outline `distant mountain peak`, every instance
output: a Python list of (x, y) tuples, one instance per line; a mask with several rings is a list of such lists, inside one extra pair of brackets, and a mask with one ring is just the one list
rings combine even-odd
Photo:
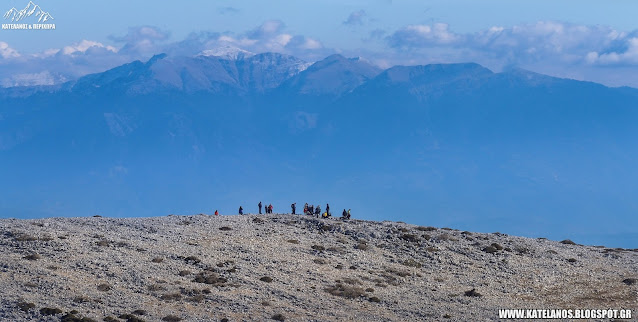
[(229, 45), (219, 47), (202, 51), (196, 56), (210, 56), (219, 57), (232, 60), (236, 60), (249, 57), (256, 55), (255, 54), (237, 47)]
[(147, 61), (146, 65), (152, 65), (159, 60), (163, 59), (167, 57), (167, 54), (165, 53), (160, 53), (162, 54), (157, 54), (155, 55)]

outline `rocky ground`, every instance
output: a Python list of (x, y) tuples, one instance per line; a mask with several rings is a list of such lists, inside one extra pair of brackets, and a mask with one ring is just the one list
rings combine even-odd
[(424, 227), (394, 222), (324, 220), (303, 216), (275, 215), (219, 216), (196, 215), (143, 218), (56, 218), (29, 220), (0, 219), (0, 321), (235, 321), (258, 320), (321, 321), (475, 321), (498, 320), (498, 309), (510, 308), (613, 309), (630, 309), (638, 316), (638, 249), (615, 249), (539, 239), (516, 237), (498, 233), (474, 233), (444, 228)]

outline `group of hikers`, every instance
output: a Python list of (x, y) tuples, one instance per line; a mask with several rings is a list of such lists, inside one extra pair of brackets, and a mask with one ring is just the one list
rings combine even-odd
[[(316, 206), (305, 203), (303, 210), (303, 215), (313, 215), (317, 217), (328, 218), (332, 217), (329, 204), (326, 204), (326, 210), (322, 213), (321, 207), (318, 205)], [(346, 210), (344, 207), (342, 214), (342, 219), (350, 219), (351, 213), (350, 215), (351, 209)], [(265, 214), (273, 214), (273, 208), (272, 204), (268, 204), (270, 205), (265, 206)], [(296, 203), (291, 203), (291, 214), (294, 215), (296, 214)], [(261, 201), (258, 204), (258, 213), (262, 215), (262, 209), (263, 205)], [(238, 211), (240, 215), (244, 214), (243, 208), (244, 207), (240, 206)], [(219, 215), (218, 211), (215, 209), (215, 215)]]

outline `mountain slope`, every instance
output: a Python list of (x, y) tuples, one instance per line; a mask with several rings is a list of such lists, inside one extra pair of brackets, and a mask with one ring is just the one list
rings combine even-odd
[(323, 220), (301, 216), (283, 215), (215, 216), (196, 215), (122, 219), (106, 218), (55, 218), (32, 220), (0, 220), (0, 256), (3, 266), (0, 285), (6, 294), (0, 300), (0, 319), (14, 321), (44, 320), (69, 315), (99, 320), (127, 316), (153, 321), (182, 319), (187, 321), (234, 320), (363, 320), (370, 321), (403, 320), (497, 320), (500, 309), (524, 308), (579, 309), (588, 308), (637, 309), (638, 253), (634, 250), (576, 245), (566, 239), (562, 242), (524, 238), (497, 233), (488, 234), (391, 222)]
[(287, 93), (291, 93), (315, 96), (327, 95), (328, 96), (339, 96), (352, 90), (377, 75), (380, 71), (377, 67), (357, 58), (351, 59), (335, 54), (315, 63), (302, 72), (286, 81), (282, 86), (281, 90)]

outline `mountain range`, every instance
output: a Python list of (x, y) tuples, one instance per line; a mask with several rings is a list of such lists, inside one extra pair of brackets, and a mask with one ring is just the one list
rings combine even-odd
[(387, 219), (477, 231), (498, 231), (531, 237), (570, 238), (578, 242), (635, 248), (638, 237), (634, 191), (638, 191), (637, 150), (638, 90), (631, 88), (612, 88), (593, 83), (551, 77), (516, 68), (496, 73), (475, 63), (396, 66), (383, 70), (361, 59), (333, 55), (312, 64), (291, 56), (273, 53), (249, 55), (177, 57), (158, 54), (146, 62), (137, 61), (56, 86), (0, 88), (0, 215), (6, 217), (33, 217), (101, 215), (120, 216), (144, 216), (221, 211), (227, 213), (255, 207), (260, 200), (275, 205), (275, 212), (288, 210), (290, 203), (330, 203), (334, 209), (351, 208), (375, 220)]

